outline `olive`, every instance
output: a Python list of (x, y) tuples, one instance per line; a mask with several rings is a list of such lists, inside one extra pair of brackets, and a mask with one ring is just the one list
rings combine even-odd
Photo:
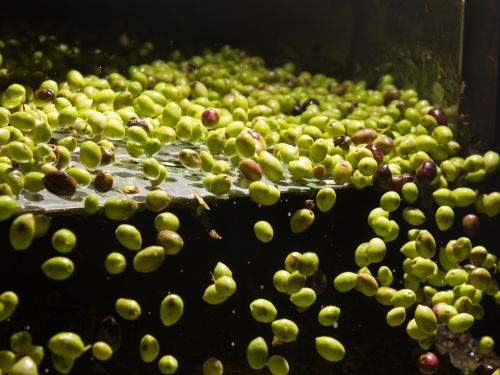
[(286, 319), (280, 319), (272, 322), (271, 327), (274, 335), (278, 342), (282, 342), (287, 343), (291, 342), (296, 341), (299, 331), (298, 327), (293, 321)]
[(138, 209), (138, 205), (136, 201), (126, 196), (122, 195), (117, 195), (107, 199), (104, 204), (103, 211), (104, 215), (108, 218), (112, 220), (126, 220), (132, 216)]
[(181, 236), (175, 232), (170, 230), (166, 229), (161, 231), (157, 235), (156, 239), (158, 244), (162, 246), (165, 250), (165, 253), (169, 255), (174, 255), (180, 252), (184, 244), (184, 242)]
[(124, 271), (124, 270), (126, 266), (126, 259), (121, 253), (115, 252), (109, 253), (105, 260), (105, 267), (107, 271), (109, 273), (114, 275), (119, 274)]
[(35, 220), (33, 214), (22, 214), (14, 219), (14, 220), (11, 224), (9, 232), (9, 238), (11, 245), (14, 250), (26, 250), (31, 244), (34, 238), (35, 234)]
[(333, 362), (337, 362), (343, 359), (345, 355), (345, 349), (341, 343), (337, 340), (331, 337), (325, 336), (316, 337), (315, 342), (316, 349), (319, 355), (328, 361)]
[(311, 226), (314, 221), (315, 216), (312, 210), (306, 209), (298, 209), (292, 216), (290, 220), (290, 228), (293, 233), (301, 233), (307, 230)]
[(224, 276), (232, 277), (232, 272), (224, 263), (218, 262), (215, 267), (212, 275), (214, 280), (216, 280), (221, 277)]
[(27, 356), (24, 356), (14, 364), (12, 368), (10, 369), (9, 374), (16, 375), (38, 375), (38, 369), (36, 364), (31, 357)]
[(171, 355), (166, 355), (162, 357), (161, 357), (159, 361), (158, 362), (158, 367), (160, 372), (167, 375), (169, 374), (173, 374), (177, 371), (178, 367), (178, 362), (176, 358)]
[(418, 361), (418, 365), (419, 371), (423, 374), (427, 374), (429, 375), (434, 374), (438, 371), (439, 365), (439, 361), (437, 357), (434, 353), (430, 352), (423, 354), (419, 357)]
[(77, 239), (73, 232), (68, 229), (64, 228), (60, 229), (53, 234), (51, 241), (52, 246), (57, 252), (64, 253), (68, 253), (72, 251), (76, 245)]
[(110, 171), (98, 171), (94, 179), (93, 184), (96, 190), (100, 192), (106, 192), (112, 189), (113, 185), (113, 177)]
[(74, 363), (74, 359), (72, 358), (61, 356), (54, 353), (52, 353), (51, 356), (51, 362), (54, 368), (58, 372), (61, 374), (70, 374), (68, 373), (72, 370)]
[(147, 193), (145, 199), (145, 203), (147, 208), (152, 211), (157, 212), (162, 211), (170, 205), (171, 201), (171, 196), (167, 191), (163, 190), (154, 190)]
[(72, 195), (76, 192), (77, 183), (74, 178), (63, 171), (51, 171), (46, 173), (43, 179), (43, 183), (46, 189), (50, 192), (56, 195), (67, 196)]
[(251, 159), (245, 158), (247, 159), (242, 159), (239, 163), (239, 170), (244, 177), (248, 180), (252, 182), (261, 180), (263, 174), (261, 166), (255, 161)]
[(112, 348), (106, 343), (102, 341), (97, 341), (99, 342), (95, 342), (92, 346), (92, 354), (97, 360), (102, 361), (106, 361), (110, 359), (113, 353)]
[(159, 344), (156, 338), (151, 335), (147, 334), (147, 335), (143, 336), (140, 342), (139, 349), (140, 347), (140, 355), (142, 360), (147, 363), (152, 362), (156, 359), (159, 354), (160, 348)]
[(9, 318), (13, 314), (16, 309), (18, 305), (19, 301), (17, 294), (11, 291), (7, 291), (0, 294), (0, 305), (3, 309), (0, 309), (0, 322), (1, 322)]
[(253, 301), (250, 305), (250, 311), (253, 318), (258, 321), (264, 323), (270, 323), (276, 318), (277, 312), (276, 308), (270, 301), (263, 299), (258, 299)]
[(289, 372), (289, 365), (287, 361), (284, 357), (278, 355), (274, 355), (268, 358), (267, 364), (268, 368), (272, 375), (287, 375)]
[(255, 370), (260, 370), (264, 368), (266, 364), (268, 353), (268, 347), (265, 341), (262, 337), (257, 337), (251, 341), (247, 347), (246, 355), (247, 361), (250, 367)]
[(96, 193), (92, 192), (90, 192), (86, 197), (84, 203), (84, 209), (87, 214), (92, 214), (96, 213), (99, 209), (99, 199)]
[(339, 307), (330, 305), (326, 306), (321, 309), (318, 315), (318, 322), (323, 326), (332, 326), (338, 321), (340, 314), (341, 311)]
[(223, 365), (221, 361), (216, 358), (212, 357), (204, 361), (202, 368), (203, 372), (203, 375), (222, 375), (223, 373)]
[(250, 184), (249, 188), (249, 192), (251, 200), (258, 204), (265, 206), (269, 206), (274, 205), (278, 201), (280, 197), (280, 193), (278, 189), (271, 185), (267, 185), (260, 181), (255, 181)]
[(61, 281), (65, 280), (73, 274), (74, 270), (74, 266), (73, 262), (69, 259), (65, 257), (53, 257), (44, 262), (41, 267), (44, 274), (49, 278), (54, 280)]
[(179, 220), (175, 214), (169, 212), (165, 212), (160, 214), (159, 214), (155, 217), (154, 222), (154, 226), (157, 232), (159, 232), (163, 230), (169, 230), (175, 232), (178, 230), (179, 226)]
[(136, 301), (131, 299), (120, 298), (115, 301), (115, 308), (118, 315), (127, 320), (134, 320), (138, 318), (141, 314), (141, 307)]
[(162, 323), (166, 326), (170, 326), (176, 323), (181, 317), (183, 313), (184, 309), (184, 303), (181, 297), (175, 294), (170, 294), (165, 297), (161, 303), (160, 308), (160, 316)]
[(205, 291), (202, 298), (204, 302), (214, 305), (220, 304), (226, 301), (227, 297), (217, 292), (217, 290), (214, 284), (208, 286)]
[(221, 276), (215, 280), (215, 288), (218, 294), (219, 294), (225, 297), (229, 297), (233, 295), (235, 293), (236, 289), (236, 284), (233, 278), (228, 276)]
[(132, 225), (128, 224), (122, 224), (117, 227), (115, 231), (115, 235), (119, 243), (126, 248), (132, 250), (140, 250), (142, 245), (142, 238), (141, 234), (137, 229), (137, 228)]
[(163, 247), (159, 246), (150, 246), (138, 251), (133, 260), (133, 266), (136, 271), (143, 273), (148, 273), (156, 271), (163, 263), (165, 259), (165, 251)]
[(85, 346), (81, 338), (78, 334), (71, 332), (61, 332), (51, 337), (48, 343), (48, 347), (51, 352), (57, 355), (74, 360), (82, 355), (85, 351)]

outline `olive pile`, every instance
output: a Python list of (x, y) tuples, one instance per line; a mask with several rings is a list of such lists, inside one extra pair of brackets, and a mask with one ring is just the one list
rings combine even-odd
[[(371, 187), (381, 192), (380, 205), (372, 210), (367, 221), (375, 236), (352, 250), (357, 269), (332, 276), (334, 288), (341, 293), (355, 290), (387, 307), (387, 325), (395, 327), (406, 323), (406, 332), (425, 350), (431, 349), (440, 323), (453, 332), (464, 332), (485, 315), (480, 301), (487, 295), (500, 305), (500, 293), (496, 276), (499, 263), (496, 254), (470, 240), (479, 229), (479, 220), (473, 210), (492, 218), (500, 213), (500, 193), (479, 194), (471, 187), (499, 169), (500, 159), (498, 152), (464, 155), (455, 137), (457, 125), (448, 123), (446, 114), (410, 89), (397, 89), (390, 75), (382, 76), (373, 90), (363, 81), (341, 81), (321, 74), (297, 73), (293, 62), (269, 70), (263, 59), (225, 46), (218, 52), (209, 51), (186, 59), (176, 51), (168, 61), (158, 60), (121, 71), (110, 66), (102, 76), (69, 70), (64, 81), (42, 80), (37, 87), (12, 82), (0, 94), (0, 221), (9, 221), (10, 251), (25, 251), (50, 231), (50, 217), (39, 213), (16, 214), (18, 196), (26, 191), (35, 194), (44, 190), (70, 200), (84, 188), (91, 187), (96, 191), (86, 195), (82, 207), (88, 216), (101, 212), (109, 220), (127, 222), (142, 206), (158, 214), (151, 225), (156, 230), (156, 244), (144, 244), (140, 230), (126, 222), (116, 226), (115, 239), (125, 250), (135, 252), (132, 267), (138, 273), (157, 272), (169, 256), (177, 255), (185, 244), (178, 232), (179, 220), (173, 213), (164, 211), (172, 201), (167, 180), (169, 167), (155, 157), (166, 145), (181, 145), (177, 160), (184, 169), (199, 172), (201, 184), (207, 192), (220, 197), (230, 193), (236, 178), (247, 189), (250, 199), (258, 205), (272, 206), (281, 199), (278, 183), (288, 179), (317, 188), (316, 197), (290, 215), (289, 230), (296, 235), (307, 231), (314, 224), (316, 208), (326, 214), (336, 205), (336, 191), (327, 185), (351, 185), (357, 189)], [(298, 324), (281, 316), (271, 301), (261, 298), (249, 302), (249, 313), (259, 323), (269, 324), (274, 338), (271, 343), (259, 336), (248, 342), (246, 354), (249, 367), (257, 371), (266, 367), (274, 375), (285, 375), (291, 370), (285, 357), (270, 353), (273, 347), (300, 339)], [(316, 290), (306, 284), (319, 270), (320, 258), (314, 251), (293, 251), (284, 260), (284, 269), (277, 270), (271, 282), (302, 312), (316, 303)], [(76, 332), (59, 332), (47, 344), (53, 368), (62, 375), (70, 372), (78, 358), (89, 350), (97, 361), (109, 361), (114, 351), (112, 343), (99, 341), (86, 345)], [(0, 351), (0, 374), (35, 375), (44, 356), (44, 346), (34, 345), (28, 331), (13, 333), (10, 349)], [(142, 203), (128, 195), (138, 192), (136, 186), (127, 186), (100, 205), (99, 195), (115, 189), (113, 175), (107, 168), (117, 161), (118, 146), (141, 165), (141, 174), (151, 185)], [(78, 244), (73, 231), (63, 227), (52, 234), (51, 245), (58, 254), (39, 265), (46, 278), (61, 282), (71, 278), (77, 266), (68, 256)], [(212, 283), (199, 298), (211, 305), (221, 304), (236, 293), (238, 276), (220, 261), (212, 271)], [(160, 373), (173, 375), (181, 365), (172, 354), (162, 354), (158, 339), (146, 333), (137, 345), (143, 362), (156, 362)], [(464, 235), (441, 246), (424, 224), (435, 223), (441, 232), (448, 231), (456, 219), (454, 208), (470, 207), (470, 214), (462, 218)], [(170, 293), (158, 304), (159, 315), (164, 326), (175, 325), (185, 313), (183, 297)], [(400, 233), (395, 214), (399, 211), (405, 223), (413, 227), (407, 234), (408, 240), (399, 250), (402, 256), (401, 270), (392, 270), (382, 263)], [(341, 361), (347, 352), (339, 340), (328, 335), (314, 338), (318, 355), (330, 362)], [(141, 302), (128, 297), (125, 290), (115, 301), (116, 315), (131, 322), (142, 317)], [(20, 291), (2, 291), (0, 298), (0, 323), (15, 317), (15, 309), (24, 300)], [(103, 266), (110, 275), (121, 274), (127, 266), (125, 254), (115, 250), (106, 256)], [(321, 326), (333, 327), (340, 318), (340, 307), (330, 305), (319, 308), (317, 319)], [(264, 243), (273, 241), (273, 225), (262, 219), (253, 226), (255, 236)], [(437, 356), (430, 352), (418, 359), (421, 372), (433, 374), (438, 368)], [(204, 375), (223, 374), (223, 362), (211, 356), (202, 365)], [(0, 69), (5, 76), (15, 67), (15, 56), (1, 55), (6, 44), (0, 41)], [(477, 352), (487, 354), (493, 351), (493, 338), (485, 336), (480, 341)], [(398, 287), (394, 273), (402, 271), (403, 288)], [(51, 61), (37, 50), (38, 59), (47, 64)], [(425, 215), (431, 208), (436, 216)]]

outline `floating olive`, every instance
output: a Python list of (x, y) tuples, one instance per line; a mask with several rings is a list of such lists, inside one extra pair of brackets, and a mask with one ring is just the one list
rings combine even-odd
[(255, 181), (250, 184), (249, 188), (249, 192), (251, 200), (258, 204), (265, 206), (269, 206), (274, 205), (278, 201), (280, 197), (280, 193), (278, 189), (271, 185), (267, 185), (260, 181)]
[(71, 359), (75, 359), (79, 357), (83, 354), (85, 350), (83, 341), (78, 334), (71, 332), (63, 332), (52, 336), (48, 343), (48, 347), (51, 352), (57, 355), (67, 358)]
[(126, 220), (132, 216), (136, 212), (138, 208), (137, 202), (133, 199), (123, 195), (117, 195), (107, 199), (104, 204), (103, 211), (104, 215), (108, 218), (112, 220)]
[(224, 302), (228, 297), (225, 296), (217, 292), (217, 290), (214, 284), (211, 284), (213, 285), (208, 286), (205, 291), (202, 298), (204, 302), (214, 305), (220, 304)]
[(132, 225), (128, 224), (122, 224), (117, 227), (115, 231), (115, 235), (119, 243), (126, 248), (132, 250), (140, 250), (142, 245), (142, 237), (140, 233), (137, 228)]
[(159, 371), (163, 374), (170, 375), (168, 374), (173, 374), (177, 371), (178, 367), (178, 362), (176, 358), (171, 355), (166, 355), (162, 357), (159, 359), (158, 364)]
[(170, 294), (165, 297), (161, 303), (160, 308), (160, 316), (162, 323), (166, 326), (170, 326), (176, 323), (181, 317), (183, 313), (184, 309), (184, 305), (183, 301), (180, 296), (174, 294)]
[(246, 355), (247, 361), (250, 367), (255, 370), (260, 370), (265, 367), (268, 354), (268, 347), (265, 341), (262, 337), (257, 337), (250, 342), (247, 347)]
[(9, 318), (13, 314), (16, 309), (18, 305), (19, 301), (17, 294), (11, 291), (6, 291), (0, 295), (0, 307), (2, 307), (0, 310), (0, 322), (1, 322)]
[(334, 281), (334, 285), (335, 289), (341, 292), (347, 292), (355, 288), (357, 284), (357, 282), (358, 274), (351, 272), (344, 272), (335, 277)]
[(106, 361), (110, 359), (113, 353), (112, 348), (106, 343), (102, 341), (97, 341), (99, 342), (95, 342), (92, 346), (92, 354), (97, 360), (102, 361)]
[(323, 326), (332, 326), (338, 321), (340, 314), (341, 311), (339, 307), (330, 305), (326, 306), (321, 309), (318, 315), (318, 322)]
[(143, 336), (141, 340), (139, 346), (140, 350), (140, 355), (142, 360), (147, 363), (152, 362), (156, 359), (159, 354), (160, 348), (159, 344), (156, 338), (151, 335), (147, 334), (147, 335)]
[(271, 326), (273, 333), (275, 337), (279, 342), (283, 342), (288, 343), (296, 340), (299, 332), (298, 326), (292, 321), (287, 319), (280, 319), (272, 322)]
[(277, 311), (273, 304), (269, 301), (264, 299), (258, 299), (253, 301), (250, 305), (250, 311), (253, 318), (258, 321), (264, 323), (269, 323), (273, 321), (276, 317)]
[(156, 271), (163, 263), (165, 259), (165, 251), (163, 247), (159, 246), (150, 246), (138, 251), (133, 260), (133, 266), (136, 271), (143, 273), (148, 273)]
[(167, 191), (163, 190), (154, 190), (147, 193), (145, 199), (145, 203), (147, 208), (152, 211), (157, 212), (161, 211), (168, 207), (171, 202), (171, 196)]
[(223, 365), (221, 361), (216, 358), (212, 357), (204, 361), (202, 368), (203, 372), (203, 375), (222, 375), (223, 373)]
[(116, 300), (115, 307), (117, 314), (123, 318), (127, 320), (134, 320), (138, 318), (141, 314), (141, 307), (136, 301), (131, 299), (120, 298)]
[(107, 271), (109, 273), (114, 275), (119, 274), (124, 271), (124, 270), (126, 266), (126, 259), (123, 255), (123, 254), (117, 252), (113, 252), (109, 254), (108, 255), (105, 260), (105, 267)]
[(278, 355), (274, 355), (268, 358), (267, 364), (268, 368), (272, 375), (287, 375), (289, 372), (289, 365), (287, 361), (284, 357)]
[(168, 230), (161, 230), (157, 235), (157, 240), (158, 244), (162, 246), (165, 250), (165, 253), (169, 255), (174, 255), (180, 252), (184, 244), (184, 242), (181, 236), (175, 232)]
[(73, 262), (69, 259), (65, 257), (53, 257), (44, 262), (41, 267), (44, 274), (49, 278), (54, 280), (61, 281), (65, 280), (73, 274), (74, 270), (74, 266)]
[(292, 216), (290, 220), (290, 228), (293, 233), (301, 233), (307, 230), (311, 226), (314, 221), (315, 216), (312, 210), (306, 209), (298, 209)]
[(316, 349), (319, 355), (325, 359), (331, 362), (337, 362), (343, 359), (345, 355), (345, 350), (342, 344), (337, 340), (331, 337), (325, 336), (316, 337), (315, 342)]
[(57, 252), (62, 253), (68, 253), (72, 251), (76, 245), (77, 239), (73, 232), (68, 229), (64, 228), (60, 229), (53, 234), (51, 241), (52, 246)]
[(274, 235), (272, 226), (266, 221), (259, 221), (254, 224), (254, 232), (256, 237), (262, 242), (266, 243), (272, 240), (273, 236)]

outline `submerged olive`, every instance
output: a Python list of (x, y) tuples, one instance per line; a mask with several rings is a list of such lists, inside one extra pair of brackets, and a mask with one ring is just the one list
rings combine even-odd
[(325, 336), (316, 337), (315, 342), (316, 349), (319, 355), (325, 359), (331, 362), (337, 362), (343, 359), (345, 355), (345, 349), (341, 343), (337, 340), (331, 337)]
[(99, 342), (95, 342), (92, 346), (92, 354), (97, 360), (102, 361), (106, 361), (110, 359), (113, 353), (113, 351), (111, 347), (106, 343), (102, 341), (97, 341)]
[(183, 314), (184, 310), (184, 303), (181, 297), (175, 294), (168, 294), (162, 301), (160, 307), (160, 316), (162, 323), (166, 326), (170, 326), (176, 323), (180, 319)]
[(247, 347), (246, 355), (247, 361), (250, 367), (255, 370), (260, 370), (264, 368), (266, 364), (268, 353), (268, 347), (265, 341), (262, 337), (257, 337), (250, 342)]
[(139, 349), (140, 355), (142, 360), (147, 363), (152, 362), (156, 359), (159, 354), (160, 348), (159, 344), (157, 340), (154, 336), (148, 334), (143, 336), (140, 342), (139, 346), (140, 350)]
[(48, 278), (59, 281), (65, 280), (73, 274), (74, 270), (74, 265), (72, 261), (65, 257), (53, 257), (44, 262), (41, 267), (43, 272)]
[(52, 246), (57, 252), (64, 253), (68, 253), (72, 251), (76, 245), (77, 239), (73, 232), (68, 229), (64, 228), (60, 229), (53, 234), (51, 241)]
[(266, 243), (272, 240), (274, 234), (272, 226), (266, 221), (259, 221), (254, 224), (254, 232), (256, 237), (262, 242)]
[(137, 228), (132, 225), (128, 224), (122, 224), (117, 227), (115, 231), (115, 235), (119, 243), (126, 248), (132, 250), (140, 250), (142, 245), (142, 238), (141, 234), (137, 229)]
[(79, 335), (75, 333), (71, 332), (63, 332), (52, 336), (48, 343), (48, 347), (51, 352), (57, 355), (71, 359), (75, 359), (79, 357), (84, 353), (85, 349), (84, 343)]
[(203, 375), (222, 375), (223, 373), (223, 365), (221, 361), (216, 358), (212, 357), (204, 361), (202, 368), (203, 372)]
[(168, 374), (173, 374), (177, 371), (178, 367), (178, 362), (176, 358), (171, 355), (165, 355), (158, 361), (158, 365), (159, 371), (163, 374), (170, 375)]
[(115, 301), (115, 308), (118, 315), (127, 320), (134, 320), (138, 318), (141, 314), (141, 307), (136, 301), (131, 299), (120, 298)]
[(136, 271), (143, 273), (148, 273), (156, 271), (163, 263), (165, 259), (165, 251), (163, 247), (159, 246), (150, 246), (138, 251), (133, 260), (133, 266)]
[(9, 238), (11, 246), (15, 250), (26, 250), (31, 244), (34, 238), (35, 234), (35, 222), (33, 214), (22, 214), (14, 219), (10, 226), (9, 233)]

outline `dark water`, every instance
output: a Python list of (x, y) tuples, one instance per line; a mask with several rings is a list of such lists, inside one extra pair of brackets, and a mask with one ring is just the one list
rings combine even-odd
[[(45, 345), (53, 334), (63, 331), (73, 331), (81, 335), (86, 345), (95, 341), (104, 333), (99, 327), (104, 317), (115, 316), (122, 332), (120, 346), (109, 362), (95, 362), (87, 352), (76, 361), (72, 374), (159, 374), (156, 363), (142, 363), (139, 354), (139, 341), (144, 334), (153, 334), (160, 341), (160, 355), (173, 354), (179, 361), (179, 374), (201, 374), (201, 363), (211, 355), (223, 360), (226, 374), (265, 374), (267, 370), (259, 372), (251, 370), (246, 363), (245, 352), (249, 340), (262, 335), (269, 345), (270, 353), (284, 355), (289, 362), (292, 374), (417, 374), (416, 360), (423, 351), (406, 334), (404, 328), (390, 328), (384, 321), (388, 308), (357, 292), (339, 293), (332, 286), (333, 277), (342, 271), (355, 271), (354, 250), (359, 243), (369, 240), (373, 235), (366, 222), (368, 212), (378, 205), (378, 195), (372, 192), (338, 191), (336, 205), (328, 214), (316, 211), (316, 221), (308, 231), (302, 234), (291, 234), (289, 227), (289, 214), (302, 207), (307, 196), (290, 194), (274, 207), (259, 207), (244, 197), (212, 204), (208, 216), (201, 220), (190, 207), (171, 206), (169, 210), (177, 214), (181, 222), (179, 232), (185, 240), (185, 246), (179, 255), (169, 256), (159, 270), (150, 274), (139, 274), (132, 269), (133, 251), (122, 249), (112, 233), (118, 224), (99, 215), (90, 217), (54, 217), (49, 234), (62, 227), (70, 228), (78, 237), (77, 247), (69, 256), (77, 266), (74, 275), (65, 282), (50, 281), (43, 274), (39, 266), (47, 259), (58, 254), (50, 248), (50, 236), (36, 240), (28, 251), (14, 252), (8, 244), (8, 222), (0, 224), (0, 291), (13, 290), (19, 295), (20, 304), (10, 321), (0, 323), (0, 350), (7, 349), (10, 334), (29, 327), (35, 344)], [(316, 251), (320, 258), (320, 267), (327, 277), (327, 289), (307, 311), (299, 313), (286, 296), (276, 291), (271, 283), (275, 270), (283, 268), (283, 259), (291, 251)], [(255, 298), (267, 298), (278, 308), (278, 318), (289, 318), (298, 324), (300, 331), (297, 342), (271, 347), (272, 333), (270, 325), (253, 321), (248, 306)], [(210, 272), (219, 260), (231, 268), (238, 287), (237, 293), (221, 305), (211, 306), (202, 301), (203, 290), (212, 282)], [(178, 323), (170, 327), (163, 326), (159, 317), (160, 302), (169, 292), (178, 294), (184, 299), (185, 313)], [(347, 354), (343, 361), (333, 364), (322, 359), (315, 351), (314, 338), (321, 335), (333, 336), (344, 344)], [(498, 307), (485, 296), (486, 317), (475, 324), (474, 333), (479, 336), (486, 333), (500, 339), (497, 322)], [(133, 322), (122, 319), (114, 312), (114, 303), (119, 297), (136, 299), (142, 306), (142, 316)], [(143, 246), (154, 245), (153, 213), (141, 211), (129, 221), (139, 228), (143, 236)], [(401, 224), (400, 239), (389, 244), (385, 263), (396, 269), (395, 280), (402, 278), (400, 246), (406, 239), (406, 228)], [(122, 275), (107, 275), (103, 265), (104, 259), (110, 251), (123, 251), (129, 263)], [(316, 319), (321, 305), (335, 304), (342, 309), (338, 327), (321, 327)], [(275, 228), (275, 238), (265, 245), (255, 239), (252, 228), (256, 220), (268, 220)], [(493, 247), (496, 242), (492, 234), (499, 224), (497, 220), (483, 220), (482, 237), (472, 243)], [(54, 373), (47, 352), (40, 373)], [(440, 374), (457, 374), (443, 357)], [(214, 229), (223, 237), (219, 240), (211, 239), (207, 229)], [(452, 231), (439, 239), (444, 242), (458, 234)], [(369, 266), (374, 273), (379, 266)]]

